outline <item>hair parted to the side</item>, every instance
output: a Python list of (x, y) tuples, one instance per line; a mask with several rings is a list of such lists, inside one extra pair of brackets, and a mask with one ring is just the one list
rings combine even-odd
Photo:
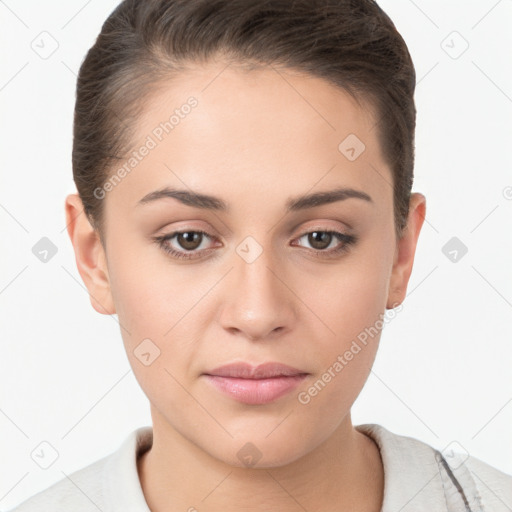
[(377, 134), (383, 154), (392, 170), (395, 230), (398, 240), (406, 224), (413, 178), (416, 110), (413, 98), (416, 80), (414, 66), (406, 44), (393, 23), (374, 0), (123, 0), (109, 16), (81, 65), (77, 81), (72, 158), (74, 180), (88, 219), (104, 241), (104, 201), (93, 193), (105, 182), (134, 142), (132, 138), (138, 117), (144, 108), (144, 100), (161, 85), (168, 83), (195, 64), (219, 58), (241, 68), (252, 69), (269, 65), (306, 73), (324, 79), (346, 91), (361, 105), (366, 105), (375, 116)]

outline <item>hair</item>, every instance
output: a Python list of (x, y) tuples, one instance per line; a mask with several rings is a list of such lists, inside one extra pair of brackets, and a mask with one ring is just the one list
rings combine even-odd
[(406, 225), (413, 178), (416, 110), (413, 98), (416, 80), (413, 62), (403, 39), (386, 13), (372, 0), (123, 0), (105, 21), (97, 38), (81, 65), (77, 81), (74, 119), (72, 160), (74, 180), (87, 217), (104, 242), (104, 200), (95, 193), (109, 178), (115, 162), (121, 160), (133, 143), (137, 119), (143, 111), (145, 99), (159, 87), (167, 85), (196, 64), (205, 64), (218, 58), (245, 69), (253, 69), (273, 65), (324, 79), (345, 91), (360, 105), (368, 106), (376, 121), (377, 135), (383, 155), (392, 172), (395, 233), (400, 238)]

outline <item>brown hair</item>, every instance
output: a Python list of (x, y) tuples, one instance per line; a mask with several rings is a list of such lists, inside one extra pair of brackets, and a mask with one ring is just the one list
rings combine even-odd
[(373, 0), (123, 0), (109, 16), (81, 65), (77, 81), (72, 158), (74, 180), (88, 218), (103, 240), (103, 201), (95, 191), (102, 187), (116, 161), (120, 160), (130, 147), (138, 115), (142, 112), (144, 100), (158, 85), (177, 77), (186, 67), (218, 56), (247, 69), (270, 64), (303, 72), (324, 79), (348, 92), (358, 103), (370, 106), (377, 122), (379, 139), (384, 156), (392, 169), (395, 230), (399, 239), (406, 224), (413, 178), (416, 109), (413, 98), (416, 80), (414, 66), (406, 45), (390, 19)]

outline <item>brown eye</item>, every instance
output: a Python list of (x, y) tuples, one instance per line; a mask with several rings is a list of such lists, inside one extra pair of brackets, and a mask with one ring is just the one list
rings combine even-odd
[(348, 251), (351, 246), (355, 244), (358, 239), (355, 235), (347, 234), (330, 230), (313, 230), (305, 233), (296, 240), (306, 239), (306, 243), (304, 245), (299, 242), (299, 246), (305, 247), (316, 256), (321, 257), (334, 257), (342, 254)]
[(210, 234), (200, 230), (192, 230), (190, 231), (181, 231), (155, 237), (154, 240), (162, 249), (174, 258), (183, 259), (188, 259), (197, 258), (215, 249), (201, 246), (206, 239), (206, 246), (213, 238)]
[(203, 234), (198, 232), (190, 231), (192, 232), (184, 232), (176, 234), (176, 242), (184, 249), (189, 250), (193, 250), (197, 249), (200, 245), (202, 240)]
[(333, 238), (332, 233), (324, 231), (315, 231), (308, 234), (308, 241), (314, 249), (321, 250), (326, 249), (330, 244)]

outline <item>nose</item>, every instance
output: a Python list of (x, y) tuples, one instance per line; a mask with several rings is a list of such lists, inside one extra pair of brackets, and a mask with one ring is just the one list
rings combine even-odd
[[(261, 341), (270, 339), (289, 331), (297, 317), (297, 309), (291, 283), (287, 283), (287, 273), (283, 271), (284, 262), (279, 262), (272, 255), (270, 249), (261, 247), (262, 251), (254, 260), (236, 252), (233, 256), (234, 268), (230, 271), (223, 284), (223, 303), (220, 320), (222, 327), (232, 335), (242, 336), (252, 341)], [(256, 250), (251, 245), (250, 250)]]

